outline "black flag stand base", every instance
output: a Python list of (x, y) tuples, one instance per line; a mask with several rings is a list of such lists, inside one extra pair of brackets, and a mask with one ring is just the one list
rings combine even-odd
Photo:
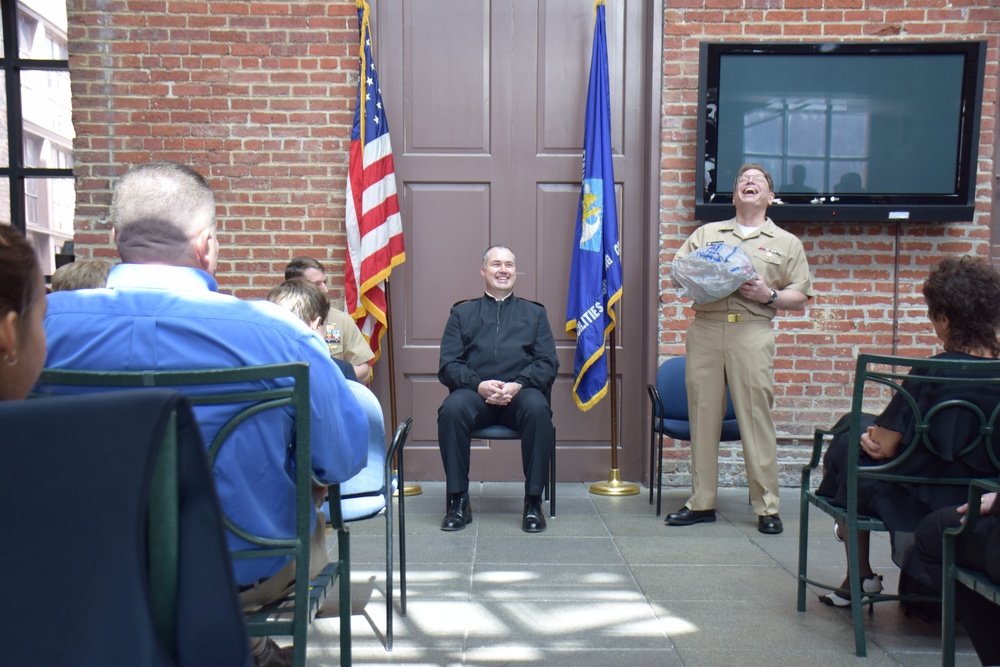
[(596, 482), (590, 485), (590, 493), (597, 495), (616, 496), (625, 496), (636, 495), (640, 493), (640, 489), (638, 485), (633, 482), (621, 482), (620, 470), (616, 468), (612, 468), (609, 473), (609, 477), (607, 482)]

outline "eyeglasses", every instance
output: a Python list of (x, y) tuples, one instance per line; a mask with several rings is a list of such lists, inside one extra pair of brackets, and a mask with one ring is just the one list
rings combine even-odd
[(767, 179), (764, 175), (756, 174), (743, 174), (737, 181), (738, 184), (742, 184), (752, 182), (763, 184), (767, 184)]

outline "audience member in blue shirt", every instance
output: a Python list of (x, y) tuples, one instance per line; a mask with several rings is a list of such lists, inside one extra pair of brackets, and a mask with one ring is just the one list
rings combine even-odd
[[(113, 267), (106, 289), (52, 293), (45, 325), (49, 340), (47, 368), (129, 370), (234, 367), (301, 361), (309, 362), (313, 475), (321, 483), (345, 482), (364, 466), (367, 456), (368, 426), (365, 415), (330, 356), (325, 341), (286, 309), (267, 301), (246, 301), (218, 293), (215, 275), (219, 251), (214, 198), (206, 180), (194, 170), (176, 163), (156, 162), (135, 167), (117, 182), (111, 206), (111, 219), (122, 264)], [(240, 427), (217, 459), (214, 470), (221, 507), (235, 522), (258, 534), (293, 536), (295, 490), (288, 447), (293, 426), (291, 414), (268, 411)], [(234, 560), (234, 570), (245, 604), (264, 603), (263, 597), (280, 594), (290, 582), (292, 564), (284, 560)], [(210, 441), (233, 408), (203, 405), (195, 410), (206, 442)], [(314, 529), (314, 571), (326, 564), (325, 532), (318, 520)], [(226, 534), (231, 551), (246, 545), (233, 534)]]

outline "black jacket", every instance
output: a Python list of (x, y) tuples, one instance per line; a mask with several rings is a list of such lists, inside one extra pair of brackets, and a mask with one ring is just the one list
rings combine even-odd
[(544, 306), (512, 295), (502, 301), (497, 301), (487, 294), (477, 299), (460, 302), (453, 306), (442, 338), (440, 351), (439, 380), (452, 391), (462, 387), (476, 391), (480, 382), (493, 379), (509, 382), (517, 382), (526, 387), (533, 387), (548, 395), (559, 365), (552, 333)]

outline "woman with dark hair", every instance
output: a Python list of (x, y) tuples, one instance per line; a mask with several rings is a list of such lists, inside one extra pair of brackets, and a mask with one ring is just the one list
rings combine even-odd
[(8, 225), (0, 225), (0, 400), (24, 399), (42, 371), (46, 354), (46, 338), (43, 322), (47, 306), (45, 284), (34, 250), (19, 231)]
[[(1000, 358), (1000, 340), (996, 337), (1000, 324), (1000, 274), (987, 261), (967, 256), (945, 258), (932, 269), (922, 288), (933, 330), (946, 350), (932, 358), (958, 360), (992, 360)], [(965, 489), (940, 485), (904, 485), (875, 480), (860, 480), (858, 488), (858, 512), (883, 520), (890, 533), (894, 560), (898, 563), (912, 539), (912, 533), (922, 518), (934, 510), (962, 502)], [(863, 414), (859, 465), (876, 465), (894, 457), (906, 433), (912, 430), (912, 411), (898, 392), (879, 416)], [(847, 442), (849, 435), (845, 430), (832, 439), (824, 458), (824, 474), (816, 494), (828, 497), (834, 505), (844, 507), (846, 502), (848, 447), (859, 445)], [(869, 532), (858, 533), (861, 585), (863, 592), (877, 593), (882, 591), (882, 577), (873, 572), (869, 560)], [(982, 476), (996, 473), (989, 461), (964, 460), (951, 461), (947, 476)], [(942, 391), (955, 392), (957, 388), (923, 382), (913, 396), (922, 410), (940, 402)], [(839, 589), (819, 598), (830, 606), (849, 606), (851, 602), (848, 590), (849, 580), (847, 576)], [(928, 473), (927, 466), (943, 463), (915, 454), (905, 464), (908, 470)], [(842, 525), (834, 524), (835, 539), (842, 542), (846, 536)], [(845, 414), (836, 426), (846, 424), (849, 416)], [(1000, 397), (984, 397), (984, 400), (1000, 401)]]

